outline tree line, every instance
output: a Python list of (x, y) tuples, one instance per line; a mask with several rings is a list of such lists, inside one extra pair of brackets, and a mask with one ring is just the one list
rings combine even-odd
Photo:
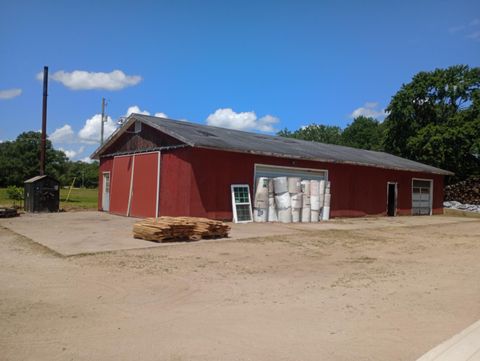
[[(22, 133), (13, 141), (7, 141), (0, 143), (0, 187), (14, 186), (23, 186), (24, 181), (39, 174), (39, 159), (40, 151), (41, 133), (30, 131)], [(94, 162), (90, 164), (79, 161), (69, 161), (63, 151), (54, 149), (51, 142), (47, 138), (46, 149), (46, 156), (45, 173), (59, 180), (62, 186), (71, 185), (75, 178), (74, 187), (86, 187), (93, 188), (98, 186), (98, 162)]]
[(383, 122), (372, 118), (361, 116), (356, 118), (345, 129), (335, 126), (312, 124), (294, 131), (283, 129), (278, 135), (319, 142), (341, 145), (370, 150), (382, 151), (451, 171), (456, 174), (448, 180), (452, 182), (465, 179), (471, 176), (480, 175), (480, 68), (471, 68), (466, 65), (458, 65), (443, 69), (438, 69), (428, 72), (420, 72), (413, 77), (410, 83), (402, 85), (400, 89), (392, 98), (390, 103), (386, 109), (387, 115)]

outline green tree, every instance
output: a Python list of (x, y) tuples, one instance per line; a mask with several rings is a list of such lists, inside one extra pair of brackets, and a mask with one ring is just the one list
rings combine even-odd
[(456, 173), (456, 179), (461, 179), (480, 172), (480, 68), (470, 68), (464, 64), (443, 69), (439, 69), (429, 72), (421, 72), (414, 76), (411, 82), (402, 86), (392, 99), (387, 109), (388, 115), (385, 122), (386, 134), (384, 145), (386, 151), (407, 158), (450, 170)]
[(343, 144), (347, 146), (363, 149), (379, 151), (383, 150), (384, 132), (384, 125), (377, 120), (371, 117), (359, 116), (343, 130), (342, 135)]
[(316, 124), (311, 124), (292, 132), (285, 128), (285, 129), (277, 133), (277, 135), (281, 136), (318, 142), (332, 144), (342, 144), (342, 132), (341, 128), (337, 126), (333, 126)]
[[(13, 141), (9, 141), (0, 143), (0, 187), (12, 185), (22, 186), (24, 181), (29, 178), (39, 174), (39, 161), (41, 133), (31, 131), (22, 133)], [(46, 148), (46, 160), (45, 173), (50, 175), (58, 179), (63, 183), (67, 164), (67, 159), (64, 152), (53, 149), (51, 142), (47, 139)]]

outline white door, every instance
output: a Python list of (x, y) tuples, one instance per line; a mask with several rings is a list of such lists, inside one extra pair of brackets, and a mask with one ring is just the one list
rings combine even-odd
[(414, 179), (412, 181), (412, 215), (431, 215), (432, 211), (432, 180)]
[(102, 203), (102, 210), (105, 211), (109, 211), (110, 191), (110, 172), (104, 172), (103, 175), (103, 182)]

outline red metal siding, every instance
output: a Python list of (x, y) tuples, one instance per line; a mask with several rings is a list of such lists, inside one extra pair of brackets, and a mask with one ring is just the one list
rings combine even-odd
[(150, 217), (155, 216), (156, 212), (157, 181), (158, 167), (158, 153), (148, 153), (144, 154), (136, 154), (134, 157), (134, 164), (133, 187), (131, 205), (130, 215), (134, 217)]
[(121, 156), (119, 157), (115, 157), (113, 161), (113, 169), (111, 177), (110, 200), (110, 212), (113, 213), (123, 215), (127, 215), (129, 194), (130, 192), (131, 175), (133, 163), (133, 156)]
[(161, 215), (182, 215), (199, 216), (220, 219), (232, 219), (230, 192), (230, 185), (234, 183), (247, 183), (253, 191), (254, 163), (305, 168), (326, 169), (331, 183), (332, 200), (331, 209), (331, 217), (345, 217), (386, 214), (387, 192), (387, 182), (398, 182), (398, 215), (411, 214), (411, 181), (413, 177), (433, 179), (433, 214), (443, 213), (443, 176), (344, 164), (326, 163), (311, 161), (287, 159), (214, 150), (186, 148), (179, 151), (175, 151), (162, 156), (160, 211)]

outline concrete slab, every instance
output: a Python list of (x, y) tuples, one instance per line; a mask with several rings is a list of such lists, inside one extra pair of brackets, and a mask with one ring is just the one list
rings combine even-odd
[(480, 321), (478, 321), (458, 334), (447, 340), (425, 354), (416, 361), (480, 361)]
[[(0, 220), (0, 225), (29, 238), (65, 256), (121, 250), (156, 247), (181, 243), (158, 243), (134, 239), (132, 235), (132, 226), (137, 219), (113, 215), (106, 213), (93, 211), (83, 212), (49, 213), (33, 214), (24, 214), (19, 217)], [(410, 227), (418, 225), (427, 225), (463, 221), (468, 222), (480, 220), (466, 218), (435, 216), (433, 217), (395, 217), (336, 219), (327, 222), (307, 224), (256, 223), (240, 224), (231, 224), (232, 230), (229, 238), (223, 240), (234, 240), (261, 237), (288, 235), (306, 232), (320, 232), (326, 230), (342, 229), (346, 230), (387, 227)]]

